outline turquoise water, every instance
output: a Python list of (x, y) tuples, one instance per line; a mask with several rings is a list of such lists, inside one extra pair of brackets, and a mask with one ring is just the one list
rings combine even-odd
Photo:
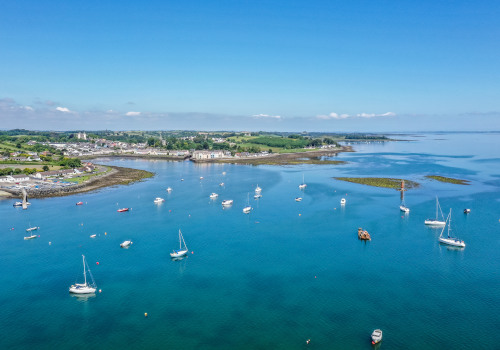
[[(138, 160), (100, 159), (102, 163), (156, 171), (156, 177), (134, 185), (114, 187), (78, 196), (33, 200), (29, 210), (14, 209), (11, 200), (0, 201), (0, 286), (0, 335), (0, 349), (175, 349), (371, 349), (369, 335), (375, 327), (384, 330), (382, 349), (499, 349), (498, 315), (500, 311), (500, 199), (499, 134), (429, 134), (400, 136), (411, 141), (381, 144), (359, 144), (356, 153), (344, 153), (335, 158), (349, 162), (342, 166), (251, 166)], [(421, 182), (422, 187), (406, 192), (406, 203), (412, 210), (406, 217), (399, 212), (399, 192), (336, 181), (333, 176), (379, 176), (402, 177)], [(423, 220), (434, 215), (436, 194), (445, 212), (453, 208), (453, 231), (468, 245), (463, 251), (438, 245), (437, 238), (441, 230), (424, 227)], [(82, 276), (81, 255), (85, 254), (101, 293), (88, 299), (69, 296), (68, 287)], [(179, 227), (192, 254), (182, 261), (172, 261), (168, 253), (177, 246)], [(427, 173), (472, 180), (470, 186), (446, 184), (424, 179)], [(40, 225), (39, 239), (23, 241), (24, 228)], [(368, 243), (357, 241), (357, 227), (368, 229), (374, 239)], [(242, 213), (249, 192), (253, 211), (248, 216)], [(263, 188), (261, 200), (253, 200), (253, 191), (257, 184)], [(219, 203), (224, 199), (234, 199), (234, 205), (224, 211)], [(134, 242), (130, 249), (121, 249), (118, 244), (128, 239)], [(303, 193), (298, 189), (303, 173), (308, 187)], [(165, 197), (164, 205), (153, 205), (154, 197)], [(211, 191), (221, 194), (215, 202), (208, 199)], [(120, 207), (132, 207), (129, 213), (116, 213)], [(347, 198), (346, 207), (340, 208), (340, 198)], [(462, 213), (464, 207), (473, 209), (467, 216)], [(169, 194), (164, 190), (169, 186), (174, 190)], [(302, 202), (293, 201), (300, 194)]]

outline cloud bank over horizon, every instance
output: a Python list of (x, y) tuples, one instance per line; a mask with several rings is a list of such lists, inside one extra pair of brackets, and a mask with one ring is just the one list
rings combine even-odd
[(486, 113), (471, 112), (453, 116), (437, 115), (398, 114), (394, 112), (341, 114), (333, 112), (328, 114), (312, 116), (285, 116), (262, 113), (251, 115), (236, 115), (196, 112), (170, 112), (160, 113), (141, 111), (120, 111), (112, 109), (78, 111), (59, 103), (35, 102), (33, 106), (17, 103), (13, 98), (0, 98), (0, 128), (5, 129), (19, 128), (37, 130), (104, 130), (228, 130), (269, 131), (289, 131), (362, 132), (451, 131), (464, 131), (457, 127), (457, 120), (465, 121), (474, 118), (474, 130), (483, 131), (500, 130), (500, 112), (493, 111)]

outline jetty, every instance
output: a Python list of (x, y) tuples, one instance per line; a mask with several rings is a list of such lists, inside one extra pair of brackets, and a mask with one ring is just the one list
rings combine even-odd
[(358, 228), (358, 239), (361, 240), (371, 240), (371, 237), (368, 231), (361, 229), (363, 228)]

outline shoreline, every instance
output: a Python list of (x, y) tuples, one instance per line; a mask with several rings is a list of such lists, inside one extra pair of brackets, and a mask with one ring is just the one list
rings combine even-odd
[[(140, 181), (147, 178), (153, 177), (154, 173), (145, 170), (106, 165), (106, 166), (112, 169), (108, 172), (101, 175), (97, 175), (82, 183), (66, 187), (51, 189), (45, 189), (41, 190), (31, 189), (28, 190), (28, 198), (46, 198), (68, 196), (97, 190), (101, 188), (122, 185), (126, 185)], [(0, 197), (7, 198), (21, 198), (21, 191), (11, 191), (3, 189), (0, 189)]]
[(345, 152), (355, 152), (351, 146), (342, 146), (341, 148), (326, 150), (316, 150), (304, 152), (286, 153), (276, 153), (263, 157), (251, 157), (229, 158), (204, 159), (200, 160), (190, 159), (195, 163), (226, 163), (252, 165), (289, 165), (312, 164), (328, 165), (329, 164), (345, 164), (345, 161), (329, 160), (322, 160), (319, 158), (326, 156), (330, 156), (334, 157), (338, 155), (338, 153)]

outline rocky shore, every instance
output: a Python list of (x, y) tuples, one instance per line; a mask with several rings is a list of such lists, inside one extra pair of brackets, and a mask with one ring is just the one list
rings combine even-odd
[[(65, 187), (61, 187), (46, 189), (40, 189), (32, 188), (28, 190), (28, 198), (41, 198), (66, 196), (96, 190), (103, 187), (122, 185), (127, 185), (153, 176), (155, 174), (144, 170), (120, 167), (116, 166), (107, 166), (112, 169), (105, 174), (93, 176), (88, 180), (79, 184)], [(2, 190), (1, 196), (15, 198), (21, 198), (21, 191)]]

